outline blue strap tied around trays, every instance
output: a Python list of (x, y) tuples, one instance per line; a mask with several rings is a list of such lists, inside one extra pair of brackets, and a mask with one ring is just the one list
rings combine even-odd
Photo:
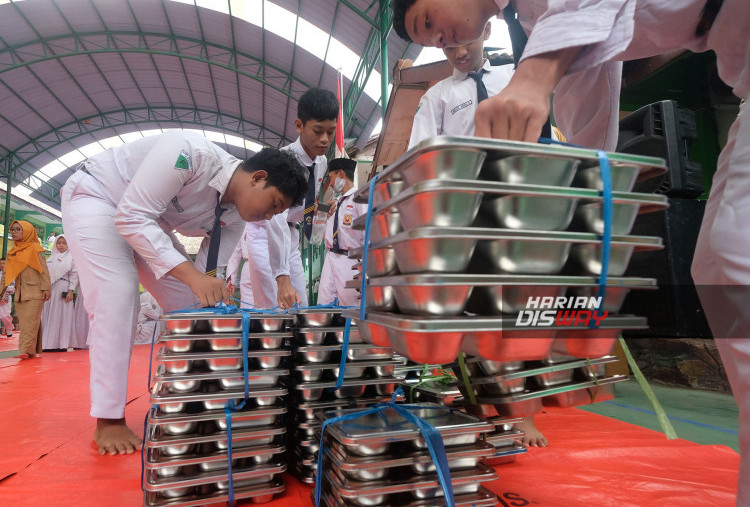
[(336, 389), (341, 389), (343, 383), (349, 345), (349, 341), (351, 326), (351, 319), (347, 318), (345, 324), (344, 334), (343, 336), (341, 354), (338, 376), (336, 384)]
[[(611, 173), (611, 168), (607, 152), (602, 150), (597, 150), (597, 154), (599, 161), (602, 184), (603, 212), (603, 225), (601, 265), (601, 270), (596, 297), (600, 302), (599, 306), (596, 311), (597, 317), (600, 317), (606, 294), (607, 280), (609, 267), (612, 230), (612, 215), (613, 211)], [(572, 147), (581, 148), (585, 147), (542, 137), (538, 139), (540, 144), (555, 144)], [(590, 323), (589, 328), (598, 328), (598, 318)]]
[[(597, 154), (599, 158), (602, 184), (603, 210), (603, 218), (604, 226), (602, 240), (601, 273), (599, 278), (598, 289), (596, 297), (600, 302), (599, 306), (596, 311), (597, 316), (601, 316), (601, 308), (603, 307), (606, 294), (607, 281), (610, 257), (610, 251), (612, 235), (612, 215), (613, 211), (612, 194), (611, 171), (608, 155), (605, 151), (599, 150)], [(590, 328), (598, 328), (598, 320), (591, 323)]]
[(233, 413), (242, 409), (245, 405), (247, 400), (247, 395), (244, 400), (239, 405), (235, 406), (233, 399), (228, 400), (224, 408), (226, 425), (227, 439), (228, 475), (228, 499), (227, 503), (229, 506), (233, 506), (235, 502), (234, 495), (233, 472), (232, 467), (232, 425), (231, 427)]
[(374, 190), (378, 175), (376, 174), (370, 181), (369, 185), (368, 200), (368, 206), (366, 218), (363, 250), (361, 280), (360, 321), (364, 321), (366, 317), (366, 294), (368, 251), (369, 251), (371, 223)]
[[(373, 414), (379, 414), (387, 409), (392, 408), (400, 415), (416, 426), (424, 439), (431, 457), (436, 467), (439, 481), (445, 496), (445, 502), (448, 507), (455, 507), (455, 503), (450, 473), (444, 445), (441, 435), (431, 424), (415, 415), (412, 411), (425, 408), (418, 405), (399, 405), (395, 403), (396, 397), (404, 395), (400, 386), (394, 393), (391, 402), (381, 403), (359, 412), (340, 416), (326, 420), (322, 423), (320, 444), (318, 455), (315, 489), (315, 506), (319, 507), (321, 499), (322, 479), (323, 467), (322, 462), (325, 444), (324, 440), (325, 430), (328, 425), (338, 422), (352, 420)], [(454, 410), (450, 407), (434, 407), (449, 410)]]

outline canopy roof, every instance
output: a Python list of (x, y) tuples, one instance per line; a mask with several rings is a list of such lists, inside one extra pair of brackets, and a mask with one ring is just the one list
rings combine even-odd
[[(312, 86), (336, 90), (337, 69), (343, 68), (346, 137), (355, 137), (364, 145), (380, 117), (378, 88), (381, 80), (373, 72), (380, 69), (381, 22), (390, 33), (390, 11), (386, 0), (273, 0), (35, 0), (0, 2), (0, 176), (11, 175), (15, 193), (23, 194), (59, 210), (59, 190), (74, 166), (89, 150), (115, 135), (125, 139), (134, 132), (175, 128), (192, 128), (224, 134), (214, 139), (228, 151), (244, 159), (257, 144), (281, 147), (297, 138), (293, 123), (299, 96)], [(392, 34), (387, 39), (389, 68), (400, 58), (415, 58), (420, 51)], [(80, 148), (75, 157), (64, 156)], [(53, 169), (39, 170), (53, 162)]]

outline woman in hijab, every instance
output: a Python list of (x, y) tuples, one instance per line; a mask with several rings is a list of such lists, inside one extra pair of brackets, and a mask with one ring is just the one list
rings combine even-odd
[(43, 248), (33, 225), (26, 221), (13, 221), (10, 228), (11, 236), (15, 244), (8, 254), (6, 269), (2, 285), (5, 290), (10, 283), (15, 281), (15, 300), (16, 310), (21, 328), (19, 339), (19, 359), (27, 359), (40, 353), (42, 349), (42, 338), (41, 315), (44, 304), (50, 297), (50, 279)]
[(74, 292), (78, 284), (78, 275), (65, 236), (62, 234), (57, 236), (50, 256), (46, 261), (49, 272), (51, 284), (51, 298), (45, 305), (42, 313), (43, 343), (42, 350), (57, 349), (86, 348), (86, 333), (80, 337), (76, 325), (76, 311), (74, 305), (78, 304)]

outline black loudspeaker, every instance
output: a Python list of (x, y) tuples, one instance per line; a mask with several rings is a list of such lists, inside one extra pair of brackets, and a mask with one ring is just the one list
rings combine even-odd
[(657, 192), (671, 197), (692, 198), (700, 196), (704, 190), (700, 164), (689, 159), (689, 144), (697, 139), (697, 129), (694, 113), (672, 101), (667, 100), (647, 105), (628, 115), (619, 122), (620, 130), (617, 149), (618, 152), (660, 157), (666, 160), (669, 171), (662, 180), (650, 180), (636, 185), (634, 192)]
[(690, 274), (690, 270), (700, 225), (705, 208), (705, 202), (692, 199), (669, 198), (670, 207), (664, 211), (638, 216), (631, 234), (663, 237), (665, 249), (657, 251), (634, 253), (625, 276), (634, 276), (656, 278), (659, 290), (631, 290), (620, 312), (648, 317), (649, 330), (640, 331), (628, 331), (623, 334), (628, 337), (670, 337), (711, 338), (711, 333)]

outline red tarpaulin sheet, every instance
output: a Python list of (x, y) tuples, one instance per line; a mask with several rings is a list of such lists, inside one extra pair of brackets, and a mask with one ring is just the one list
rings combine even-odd
[[(669, 441), (662, 434), (633, 425), (575, 409), (562, 409), (539, 415), (536, 423), (552, 443), (548, 448), (531, 450), (514, 463), (497, 466), (500, 479), (487, 486), (500, 496), (500, 506), (542, 505), (547, 506), (598, 505), (603, 506), (733, 506), (740, 455), (727, 447), (698, 445), (684, 440)], [(21, 362), (15, 359), (0, 359), (0, 506), (85, 506), (130, 507), (141, 505), (140, 476), (140, 455), (100, 457), (91, 445), (94, 422), (88, 415), (88, 364), (86, 350), (64, 353), (45, 353), (42, 357)], [(126, 415), (132, 427), (141, 433), (148, 402), (146, 380), (148, 372), (148, 346), (136, 346), (130, 373), (129, 400)], [(273, 507), (296, 507), (309, 504), (310, 488), (287, 476), (287, 492), (269, 505)]]

